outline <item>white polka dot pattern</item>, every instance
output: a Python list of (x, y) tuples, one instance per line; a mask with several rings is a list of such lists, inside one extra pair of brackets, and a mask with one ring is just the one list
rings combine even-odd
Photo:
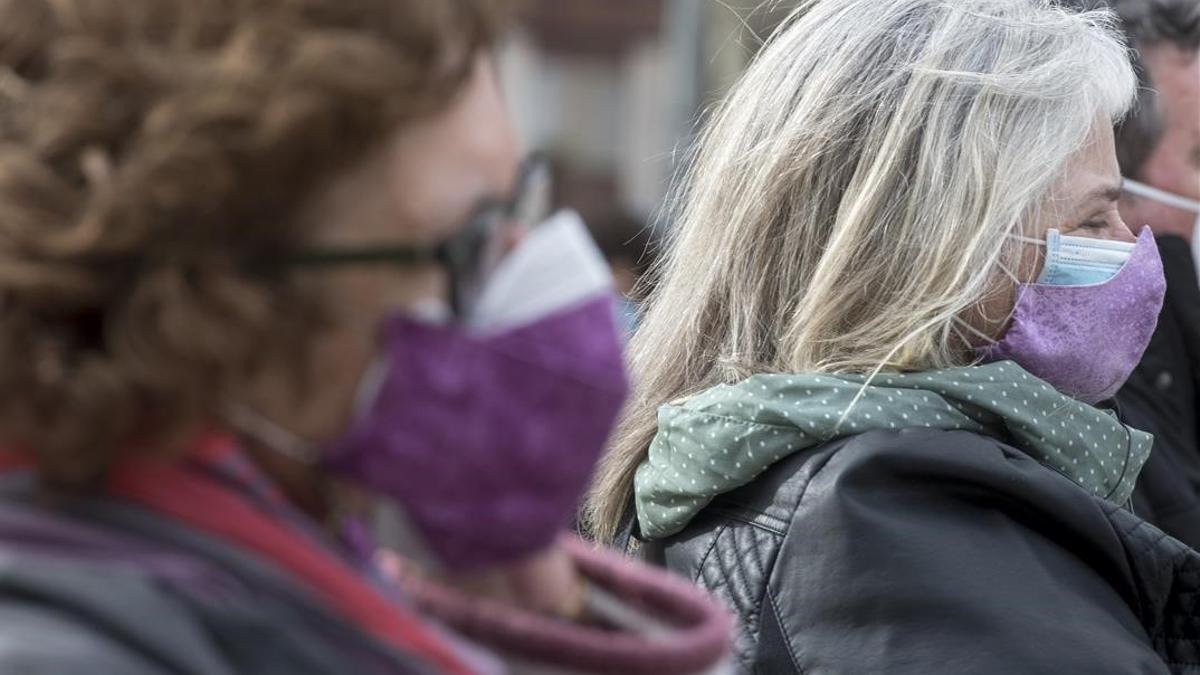
[(877, 430), (899, 431), (906, 428), (931, 428), (987, 434), (1000, 437), (1091, 493), (1122, 504), (1129, 500), (1138, 473), (1150, 454), (1151, 435), (1122, 425), (1113, 413), (1066, 397), (1010, 361), (923, 373), (881, 374), (868, 383), (864, 375), (757, 375), (735, 385), (719, 385), (679, 405), (664, 405), (658, 412), (659, 430), (635, 476), (635, 494), (641, 534), (654, 539), (675, 533), (716, 496), (749, 482), (773, 463), (793, 453), (839, 438)]

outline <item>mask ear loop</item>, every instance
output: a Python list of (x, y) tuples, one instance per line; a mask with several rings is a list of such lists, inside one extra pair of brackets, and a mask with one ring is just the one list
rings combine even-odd
[(224, 416), (227, 422), (236, 430), (245, 434), (272, 450), (297, 461), (310, 466), (317, 465), (320, 451), (316, 444), (305, 440), (294, 433), (273, 422), (249, 407), (242, 404), (230, 404), (225, 407)]
[(354, 398), (353, 407), (354, 415), (356, 420), (366, 416), (378, 398), (386, 382), (389, 367), (391, 362), (389, 357), (380, 354), (374, 358), (363, 375)]
[(985, 345), (990, 345), (996, 342), (995, 338), (984, 333), (960, 318), (956, 316), (952, 318), (954, 330), (964, 329), (968, 332), (984, 341)]
[(1146, 184), (1126, 178), (1121, 189), (1134, 195), (1184, 210), (1200, 213), (1200, 200), (1194, 200), (1150, 186)]
[[(953, 327), (956, 331), (961, 328), (984, 341), (984, 345), (990, 345), (998, 342), (997, 338), (984, 333), (959, 317), (952, 317)], [(998, 262), (997, 267), (1013, 284), (1019, 286), (1021, 283), (1016, 275), (1002, 262)], [(1045, 242), (1019, 235), (1008, 235), (1017, 240), (1045, 245)]]
[(1022, 242), (1041, 246), (1045, 247), (1047, 244), (1044, 239), (1031, 238), (1023, 235), (1011, 234), (1008, 236), (1015, 240)]
[[(1197, 215), (1192, 235), (1192, 251), (1194, 260), (1200, 262), (1200, 200), (1194, 200), (1169, 192), (1165, 191), (1125, 177), (1122, 187), (1124, 191), (1137, 196), (1171, 206), (1186, 211), (1192, 211)], [(1197, 264), (1197, 273), (1200, 277), (1200, 264)]]

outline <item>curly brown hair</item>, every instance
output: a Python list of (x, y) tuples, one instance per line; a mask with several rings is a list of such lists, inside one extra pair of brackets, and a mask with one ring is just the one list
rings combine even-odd
[(0, 0), (0, 400), (0, 440), (33, 453), (43, 482), (67, 490), (94, 484), (117, 455), (132, 446), (163, 449), (164, 441), (206, 422), (234, 379), (262, 368), (268, 360), (295, 351), (323, 312), (289, 279), (264, 277), (242, 264), (257, 253), (294, 245), (301, 236), (297, 211), (305, 195), (357, 160), (403, 123), (439, 110), (464, 85), (477, 53), (492, 43), (498, 20), (497, 6), (488, 0)]

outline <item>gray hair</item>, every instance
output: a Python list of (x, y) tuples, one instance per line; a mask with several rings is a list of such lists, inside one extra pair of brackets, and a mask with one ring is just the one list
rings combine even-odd
[(636, 390), (586, 505), (585, 520), (599, 540), (611, 540), (632, 494), (632, 478), (656, 430), (656, 409), (667, 402), (761, 372), (850, 372), (911, 371), (967, 365), (974, 357), (958, 329), (962, 319), (997, 291), (1003, 270), (1018, 268), (1021, 254), (1010, 234), (1030, 234), (1065, 167), (1098, 128), (1123, 116), (1136, 92), (1134, 74), (1109, 12), (1069, 12), (1050, 0), (805, 0), (773, 36), (712, 119), (673, 198), (675, 223), (643, 326), (630, 347)]

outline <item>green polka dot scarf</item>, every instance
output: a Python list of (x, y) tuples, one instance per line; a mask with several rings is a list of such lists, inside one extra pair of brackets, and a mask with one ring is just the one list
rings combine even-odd
[(1090, 492), (1120, 504), (1128, 502), (1138, 474), (1149, 454), (1153, 436), (1123, 425), (1113, 413), (1068, 398), (1010, 361), (979, 366), (921, 373), (879, 375), (864, 390), (865, 375), (757, 375), (735, 385), (718, 385), (679, 405), (665, 405), (658, 410), (659, 430), (635, 477), (635, 499), (642, 536), (653, 539), (677, 533), (716, 496), (746, 484), (782, 457), (840, 438), (870, 431), (923, 427), (947, 430), (962, 430), (999, 436)]

